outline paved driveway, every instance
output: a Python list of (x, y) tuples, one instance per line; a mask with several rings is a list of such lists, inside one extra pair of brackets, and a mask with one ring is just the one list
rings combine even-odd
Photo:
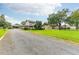
[(25, 32), (21, 30), (17, 29), (13, 29), (9, 31), (6, 35), (0, 42), (0, 54), (16, 55), (66, 55), (75, 54), (79, 54), (79, 46), (77, 45), (73, 45), (63, 41), (57, 40), (54, 39), (56, 38), (52, 38), (36, 35), (29, 32)]

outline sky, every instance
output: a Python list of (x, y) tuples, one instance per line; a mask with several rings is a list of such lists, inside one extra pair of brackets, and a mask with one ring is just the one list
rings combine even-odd
[(60, 10), (64, 8), (67, 8), (72, 11), (79, 8), (79, 4), (77, 3), (50, 3), (52, 4), (46, 3), (0, 3), (0, 15), (3, 14), (4, 14), (7, 21), (12, 23), (13, 24), (20, 23), (21, 21), (28, 20), (36, 21), (37, 20), (44, 22), (47, 22), (47, 18), (49, 14), (56, 12), (58, 10)]

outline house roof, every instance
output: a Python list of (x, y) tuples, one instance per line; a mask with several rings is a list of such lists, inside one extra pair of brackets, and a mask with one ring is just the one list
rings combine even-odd
[(25, 27), (26, 26), (34, 26), (36, 22), (28, 20), (27, 19)]
[(27, 20), (26, 21), (26, 22), (35, 23), (37, 23), (35, 21)]

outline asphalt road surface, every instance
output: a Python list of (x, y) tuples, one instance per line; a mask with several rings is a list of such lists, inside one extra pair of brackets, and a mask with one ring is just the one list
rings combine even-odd
[(29, 32), (25, 32), (21, 30), (17, 29), (14, 29), (10, 30), (0, 42), (0, 54), (3, 55), (78, 55), (79, 53), (79, 45), (75, 45), (59, 40), (57, 40), (54, 38), (47, 37), (34, 34)]

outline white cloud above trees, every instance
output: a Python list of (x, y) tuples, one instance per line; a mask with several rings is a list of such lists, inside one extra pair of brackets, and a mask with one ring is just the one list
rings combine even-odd
[(50, 14), (56, 11), (57, 8), (62, 6), (62, 5), (58, 3), (58, 4), (53, 3), (55, 4), (40, 4), (26, 3), (27, 4), (23, 3), (15, 3), (13, 4), (6, 4), (8, 7), (16, 11), (16, 12), (25, 13), (33, 15), (46, 16), (49, 14)]
[[(22, 14), (20, 13), (24, 14), (23, 13), (28, 15), (25, 16), (29, 15), (40, 16), (38, 17), (43, 16), (46, 16), (47, 18), (48, 14), (54, 13), (52, 12), (56, 12), (56, 10), (60, 7), (62, 7), (62, 5), (58, 3), (50, 4), (45, 4), (47, 3), (42, 4), (32, 3), (6, 3), (5, 5), (10, 8), (10, 9), (16, 11), (14, 12), (18, 13)], [(6, 20), (11, 23), (14, 24), (19, 23), (23, 20), (18, 20), (20, 21), (16, 20), (16, 18), (5, 15)], [(45, 21), (46, 19), (45, 20), (43, 19), (40, 20)], [(39, 19), (40, 18), (38, 18), (38, 19)]]

